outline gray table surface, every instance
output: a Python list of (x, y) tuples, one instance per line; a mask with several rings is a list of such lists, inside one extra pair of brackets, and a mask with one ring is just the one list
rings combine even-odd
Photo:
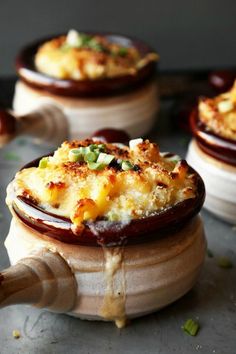
[[(102, 354), (135, 353), (149, 354), (153, 353), (164, 354), (179, 353), (183, 354), (198, 353), (236, 354), (236, 230), (233, 226), (220, 221), (206, 211), (202, 211), (208, 243), (208, 246), (214, 254), (213, 258), (206, 257), (205, 265), (200, 278), (195, 287), (181, 299), (164, 309), (158, 312), (133, 321), (129, 326), (121, 330), (117, 329), (112, 323), (84, 321), (67, 316), (52, 313), (27, 306), (19, 305), (6, 308), (0, 310), (0, 354), (14, 354), (59, 353)], [(3, 244), (8, 231), (10, 219), (10, 215), (5, 205), (5, 190), (8, 183), (14, 175), (18, 168), (26, 162), (49, 151), (48, 147), (37, 146), (27, 139), (18, 139), (0, 151), (0, 244), (0, 269), (8, 267), (9, 261)], [(159, 144), (162, 151), (173, 151), (185, 157), (187, 142), (186, 136), (171, 126), (169, 111), (171, 102), (165, 101), (162, 105), (160, 116), (156, 126), (151, 133), (151, 138)], [(201, 325), (201, 329), (196, 337), (187, 336), (180, 327), (189, 318), (197, 319)], [(222, 269), (217, 264), (217, 257), (227, 255), (235, 265), (233, 269)], [(11, 332), (17, 328), (21, 333), (20, 339), (14, 339)]]

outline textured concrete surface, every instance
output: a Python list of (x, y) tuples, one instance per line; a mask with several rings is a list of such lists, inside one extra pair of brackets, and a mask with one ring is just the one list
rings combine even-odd
[[(92, 322), (84, 321), (64, 315), (60, 315), (22, 305), (5, 308), (0, 310), (0, 354), (15, 354), (19, 353), (30, 354), (68, 353), (91, 354), (132, 354), (170, 354), (174, 353), (181, 354), (199, 353), (206, 354), (214, 353), (219, 354), (236, 354), (236, 231), (232, 225), (221, 222), (205, 211), (201, 213), (204, 219), (209, 248), (214, 254), (213, 258), (206, 257), (206, 262), (200, 278), (195, 287), (183, 298), (166, 308), (154, 314), (135, 320), (125, 329), (119, 331), (112, 323)], [(1, 214), (0, 225), (0, 270), (9, 265), (8, 258), (3, 244), (9, 227), (10, 216), (4, 202), (6, 186), (18, 168), (26, 162), (48, 151), (46, 147), (35, 146), (28, 140), (17, 139), (6, 148), (0, 150), (0, 210)], [(170, 129), (170, 122), (168, 114), (172, 102), (162, 102), (162, 110), (161, 117), (152, 133), (152, 138), (159, 143), (162, 151), (173, 151), (185, 156), (187, 143), (186, 136), (174, 129)], [(181, 326), (189, 318), (198, 319), (201, 329), (196, 337), (191, 337), (182, 332)], [(220, 269), (217, 264), (217, 256), (228, 255), (234, 264), (234, 269)], [(11, 332), (17, 328), (21, 333), (21, 339), (14, 339)]]

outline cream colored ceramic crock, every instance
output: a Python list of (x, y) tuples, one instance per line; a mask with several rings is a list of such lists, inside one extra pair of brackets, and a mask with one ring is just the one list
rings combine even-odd
[(188, 163), (194, 168), (195, 168), (202, 177), (205, 183), (206, 189), (206, 199), (204, 205), (205, 208), (217, 216), (226, 221), (232, 223), (236, 223), (236, 167), (219, 160), (207, 154), (198, 146), (197, 142), (193, 139), (190, 144), (188, 149), (187, 158)]
[(112, 97), (94, 98), (74, 98), (58, 96), (53, 94), (47, 93), (43, 91), (31, 88), (21, 81), (16, 83), (13, 105), (16, 114), (23, 115), (27, 114), (41, 103), (43, 104), (45, 98), (54, 106), (62, 111), (67, 119), (69, 132), (69, 137), (73, 139), (86, 137), (96, 130), (106, 127), (111, 127), (119, 129), (123, 129), (128, 132), (131, 137), (136, 137), (146, 135), (152, 127), (157, 117), (157, 113), (159, 109), (159, 95), (156, 81), (149, 82), (140, 88), (128, 93), (120, 94)]
[(33, 231), (14, 216), (11, 225), (10, 230), (5, 243), (12, 266), (1, 273), (0, 298), (0, 306), (22, 303), (28, 303), (54, 311), (67, 313), (85, 319), (114, 320), (118, 326), (123, 326), (127, 318), (138, 317), (155, 311), (167, 305), (181, 297), (192, 288), (198, 277), (204, 260), (206, 245), (201, 217), (196, 217), (178, 233), (169, 235), (162, 239), (144, 244), (130, 246), (105, 248), (65, 244)]
[[(30, 199), (16, 193), (14, 182), (10, 183), (7, 190), (7, 202), (12, 215), (12, 221), (5, 244), (12, 266), (0, 273), (0, 306), (22, 303), (27, 303), (54, 311), (65, 313), (84, 319), (91, 319), (115, 321), (118, 327), (123, 327), (128, 319), (144, 315), (160, 309), (181, 297), (192, 288), (196, 281), (204, 261), (206, 245), (202, 220), (198, 214), (203, 203), (205, 194), (204, 185), (199, 175), (187, 165), (185, 161), (170, 162), (187, 170), (195, 187), (195, 195), (147, 216), (126, 221), (112, 221), (100, 219), (86, 222), (77, 234), (70, 219), (49, 212), (41, 208)], [(121, 172), (120, 176), (139, 176), (142, 167), (136, 165), (136, 169), (129, 172)], [(142, 143), (135, 141), (142, 153), (146, 144), (159, 153), (158, 148), (146, 141)], [(180, 179), (176, 182), (177, 172), (169, 170), (171, 178), (179, 185), (184, 177), (182, 173)], [(38, 166), (39, 159), (27, 165), (25, 169)], [(168, 187), (157, 179), (157, 186), (162, 190)], [(85, 161), (77, 164), (73, 161), (73, 168), (87, 165)], [(119, 173), (111, 165), (105, 172)], [(121, 149), (116, 145), (109, 144), (110, 149)], [(174, 154), (163, 154), (169, 158)], [(189, 193), (190, 186), (184, 190)], [(122, 152), (129, 152), (128, 148)], [(99, 171), (96, 176), (99, 180)]]

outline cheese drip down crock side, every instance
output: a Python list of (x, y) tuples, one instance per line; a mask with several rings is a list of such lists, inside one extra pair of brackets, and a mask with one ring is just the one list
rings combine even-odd
[[(156, 284), (148, 297), (147, 306), (139, 310), (129, 302), (136, 296), (131, 286), (133, 273), (140, 293), (137, 297), (139, 304), (147, 289), (139, 284), (139, 268), (144, 278), (156, 267), (159, 268), (159, 248), (164, 255), (164, 242), (169, 242), (167, 260), (175, 254), (179, 255), (191, 246), (190, 234), (195, 235), (191, 230), (197, 228), (194, 246), (202, 250), (203, 244), (203, 232), (201, 223), (196, 217), (204, 200), (204, 186), (198, 174), (188, 166), (186, 162), (175, 155), (167, 153), (160, 153), (157, 145), (141, 138), (130, 141), (129, 147), (119, 144), (109, 144), (101, 141), (89, 139), (82, 141), (65, 142), (54, 154), (33, 162), (21, 170), (9, 186), (7, 200), (13, 215), (13, 221), (7, 244), (9, 250), (17, 228), (20, 232), (22, 243), (19, 248), (24, 254), (26, 242), (28, 251), (33, 249), (40, 239), (45, 246), (55, 250), (68, 261), (78, 280), (78, 291), (80, 295), (76, 307), (71, 313), (83, 318), (96, 317), (114, 321), (118, 327), (124, 327), (127, 318), (147, 313), (164, 305), (163, 299), (155, 304), (154, 299), (159, 297)], [(175, 299), (191, 287), (202, 261), (202, 254), (196, 261), (189, 277), (185, 288), (180, 281), (172, 298)], [(91, 307), (92, 297), (97, 304), (91, 313), (85, 305)], [(13, 262), (19, 256), (10, 251)], [(91, 280), (91, 286), (85, 282), (85, 278)], [(185, 246), (182, 251), (181, 244), (183, 238)], [(142, 255), (142, 264), (138, 264)], [(97, 257), (100, 262), (95, 265)], [(148, 290), (152, 284), (147, 284)]]

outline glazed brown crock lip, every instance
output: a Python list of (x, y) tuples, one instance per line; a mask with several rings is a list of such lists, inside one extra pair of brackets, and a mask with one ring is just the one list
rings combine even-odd
[[(39, 89), (56, 95), (74, 97), (91, 97), (110, 96), (132, 90), (155, 78), (156, 70), (156, 62), (149, 62), (134, 75), (126, 75), (114, 78), (108, 78), (93, 80), (83, 80), (79, 81), (73, 80), (64, 80), (51, 77), (37, 71), (34, 62), (34, 58), (39, 46), (46, 42), (63, 34), (56, 35), (41, 39), (24, 47), (16, 58), (16, 69), (18, 74), (24, 83), (33, 88)], [(85, 31), (86, 34), (94, 35), (95, 34), (104, 36), (108, 39), (124, 46), (132, 47), (133, 46), (140, 52), (142, 56), (155, 51), (143, 41), (117, 34), (92, 32)]]
[(224, 138), (212, 132), (207, 128), (205, 124), (200, 121), (199, 115), (198, 108), (194, 108), (190, 116), (190, 124), (191, 130), (193, 134), (196, 139), (198, 146), (207, 154), (214, 158), (223, 162), (231, 165), (236, 166), (236, 141), (230, 139)]
[[(20, 196), (13, 198), (12, 208), (22, 222), (31, 228), (45, 235), (63, 242), (88, 246), (118, 246), (122, 245), (144, 243), (151, 240), (155, 240), (171, 233), (175, 233), (185, 226), (192, 218), (198, 214), (204, 202), (205, 196), (205, 189), (203, 181), (196, 171), (189, 167), (190, 173), (194, 173), (196, 186), (196, 197), (185, 200), (173, 206), (147, 217), (138, 219), (133, 219), (128, 223), (116, 222), (112, 222), (104, 220), (100, 220), (93, 222), (88, 222), (84, 223), (84, 230), (80, 235), (76, 235), (72, 230), (73, 229), (71, 221), (67, 218), (47, 212), (35, 205), (32, 201)], [(40, 158), (31, 162), (22, 168), (38, 166)]]

